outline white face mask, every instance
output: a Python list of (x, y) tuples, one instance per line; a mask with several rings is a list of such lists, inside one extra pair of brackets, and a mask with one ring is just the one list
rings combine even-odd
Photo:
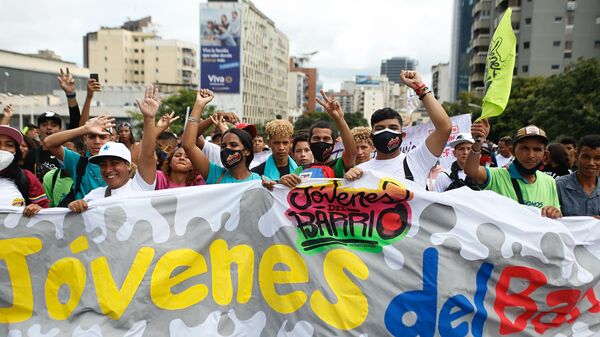
[(14, 154), (10, 152), (2, 150), (0, 150), (0, 171), (5, 169), (13, 162), (14, 158)]

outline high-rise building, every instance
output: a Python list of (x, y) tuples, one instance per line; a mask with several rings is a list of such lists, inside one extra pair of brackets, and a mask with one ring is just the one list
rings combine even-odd
[[(385, 107), (389, 107), (401, 113), (406, 110), (406, 86), (391, 82), (385, 75), (379, 77), (362, 75), (357, 75), (355, 79), (353, 101), (354, 107), (351, 111), (362, 113), (363, 117), (369, 121), (371, 116), (375, 110)], [(345, 82), (348, 87), (349, 83)]]
[(470, 84), (470, 90), (482, 95), (484, 91), (484, 84), (485, 60), (490, 42), (490, 38), (507, 8), (511, 7), (513, 11), (511, 20), (517, 39), (517, 55), (514, 74), (521, 77), (538, 76), (550, 76), (564, 71), (565, 67), (579, 58), (600, 57), (600, 3), (596, 0), (571, 0), (565, 1), (529, 0), (525, 1), (517, 0), (475, 0), (473, 5), (472, 46)]
[(303, 63), (298, 61), (300, 60), (296, 57), (291, 57), (289, 63), (289, 71), (296, 72), (303, 72), (306, 76), (306, 86), (305, 90), (306, 100), (306, 112), (313, 112), (317, 111), (317, 106), (316, 101), (318, 90), (318, 72), (317, 68), (305, 67)]
[(451, 48), (450, 65), (450, 92), (449, 101), (455, 102), (460, 92), (465, 92), (469, 90), (469, 72), (471, 48), (470, 46), (471, 38), (471, 27), (473, 18), (472, 13), (472, 6), (473, 0), (454, 0), (453, 19)]
[(450, 77), (450, 67), (448, 63), (441, 63), (431, 67), (432, 75), (432, 90), (436, 99), (440, 102), (450, 102), (451, 98)]
[(97, 31), (88, 33), (84, 38), (84, 66), (89, 68), (91, 73), (98, 73), (101, 83), (117, 85), (126, 84), (139, 84), (143, 85), (160, 84), (162, 91), (175, 91), (183, 87), (196, 87), (197, 72), (196, 58), (197, 48), (194, 44), (173, 40), (161, 40), (154, 25), (152, 24), (151, 17), (146, 17), (139, 20), (125, 22), (121, 27), (112, 28), (104, 27)]
[(387, 76), (390, 82), (399, 84), (403, 84), (400, 78), (400, 72), (403, 70), (415, 70), (418, 64), (416, 60), (405, 57), (393, 57), (393, 58), (382, 61), (380, 74)]
[(307, 98), (306, 91), (308, 86), (307, 81), (307, 77), (304, 73), (296, 71), (288, 72), (288, 117), (294, 122), (306, 112)]
[(200, 51), (200, 70), (201, 86), (213, 90), (216, 94), (213, 103), (221, 109), (240, 113), (244, 121), (251, 123), (266, 123), (280, 115), (287, 119), (288, 109), (288, 76), (289, 42), (286, 36), (276, 27), (274, 22), (263, 13), (251, 2), (247, 0), (239, 1), (211, 1), (200, 5), (201, 46)]

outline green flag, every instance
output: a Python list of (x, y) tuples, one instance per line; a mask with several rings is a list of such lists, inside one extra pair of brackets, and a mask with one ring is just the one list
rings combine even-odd
[(510, 94), (516, 53), (516, 37), (512, 29), (511, 20), (512, 9), (509, 7), (505, 12), (498, 26), (495, 31), (487, 54), (486, 65), (485, 86), (486, 90), (482, 105), (482, 115), (476, 120), (497, 116), (503, 112), (507, 104)]

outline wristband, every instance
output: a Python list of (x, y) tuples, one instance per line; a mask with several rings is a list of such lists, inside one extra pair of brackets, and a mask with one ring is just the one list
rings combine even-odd
[(77, 97), (76, 96), (76, 92), (72, 92), (74, 93), (66, 94), (66, 96), (68, 99), (73, 98)]
[(193, 117), (189, 117), (188, 120), (188, 122), (198, 123), (200, 122), (198, 118)]
[(422, 84), (424, 85), (417, 87), (417, 89), (415, 91), (416, 95), (420, 97), (421, 96), (425, 94), (429, 89), (426, 85)]
[(419, 94), (419, 99), (422, 100), (423, 100), (423, 98), (427, 95), (433, 93), (429, 90), (426, 87), (427, 91), (423, 93), (420, 96)]

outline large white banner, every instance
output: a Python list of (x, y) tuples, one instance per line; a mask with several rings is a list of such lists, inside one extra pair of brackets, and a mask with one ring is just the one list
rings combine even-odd
[(489, 191), (472, 191), (465, 188), (440, 194), (415, 188), (412, 182), (370, 174), (351, 184), (338, 180), (314, 180), (292, 190), (278, 186), (270, 193), (257, 182), (184, 188), (107, 198), (93, 204), (85, 213), (75, 214), (62, 209), (47, 209), (32, 218), (23, 217), (17, 207), (0, 211), (0, 336), (126, 336), (295, 337), (328, 336), (443, 336), (564, 336), (588, 337), (600, 335), (600, 221), (583, 217), (550, 220), (539, 216), (539, 209), (527, 207)]

